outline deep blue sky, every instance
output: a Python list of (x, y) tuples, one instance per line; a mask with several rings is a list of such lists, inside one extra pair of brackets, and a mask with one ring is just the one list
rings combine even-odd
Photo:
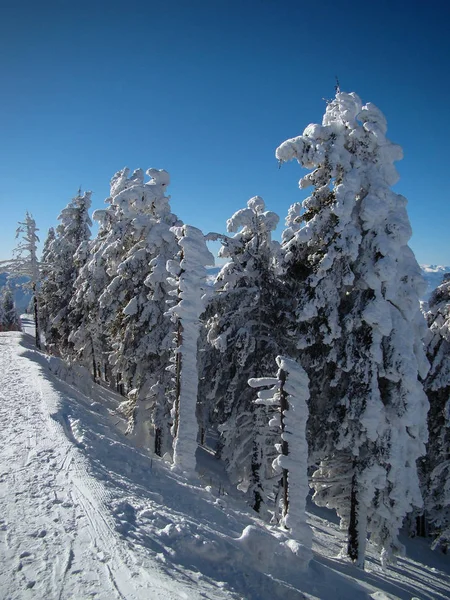
[(405, 158), (398, 165), (402, 181), (395, 188), (409, 199), (409, 213), (414, 233), (411, 244), (420, 263), (450, 264), (450, 196), (449, 192), (450, 6), (446, 1), (310, 2), (281, 0), (121, 2), (60, 2), (3, 2), (0, 24), (0, 203), (3, 222), (0, 243), (0, 258), (8, 258), (15, 244), (14, 231), (27, 209), (35, 216), (42, 238), (79, 186), (93, 191), (94, 208), (101, 207), (109, 192), (109, 179), (120, 167), (164, 168), (171, 173), (172, 208), (184, 221), (208, 231), (225, 231), (225, 221), (253, 195), (262, 195), (268, 208), (279, 213), (283, 222), (289, 205), (303, 198), (296, 185), (302, 173), (296, 162), (278, 170), (273, 151), (284, 139), (300, 134), (309, 122), (321, 122), (326, 99), (333, 96), (336, 73), (344, 91), (356, 91), (365, 102), (377, 103), (388, 119), (389, 137), (404, 148)]

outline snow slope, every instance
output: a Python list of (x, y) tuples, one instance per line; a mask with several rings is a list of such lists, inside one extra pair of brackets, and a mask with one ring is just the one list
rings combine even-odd
[(309, 520), (313, 530), (314, 559), (305, 573), (301, 555), (291, 552), (286, 534), (259, 521), (233, 490), (228, 490), (220, 465), (205, 448), (197, 451), (199, 482), (188, 481), (175, 473), (163, 461), (137, 449), (123, 433), (125, 423), (117, 411), (118, 397), (88, 381), (82, 369), (69, 369), (58, 359), (47, 357), (33, 349), (31, 336), (0, 332), (0, 598), (7, 600), (38, 599), (57, 600), (95, 598), (99, 600), (220, 599), (267, 600), (313, 598), (328, 599), (399, 598), (442, 599), (450, 597), (450, 558), (430, 551), (425, 540), (406, 540), (409, 555), (385, 572), (369, 548), (366, 573), (337, 557), (343, 538), (328, 510), (313, 508)]

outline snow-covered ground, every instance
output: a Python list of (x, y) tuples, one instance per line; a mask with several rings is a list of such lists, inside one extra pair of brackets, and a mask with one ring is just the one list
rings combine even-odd
[(431, 551), (425, 539), (405, 540), (408, 555), (385, 572), (369, 546), (366, 572), (337, 557), (344, 539), (331, 512), (310, 506), (309, 521), (313, 529), (314, 558), (305, 573), (301, 556), (290, 552), (286, 534), (261, 522), (228, 485), (219, 464), (205, 448), (197, 451), (198, 481), (187, 480), (172, 471), (169, 465), (139, 449), (123, 434), (124, 422), (117, 410), (119, 400), (114, 394), (90, 383), (81, 369), (69, 370), (59, 360), (35, 351), (31, 335), (0, 332), (0, 599), (97, 600), (197, 599), (296, 600), (303, 598), (334, 599), (446, 599), (450, 597), (450, 557)]

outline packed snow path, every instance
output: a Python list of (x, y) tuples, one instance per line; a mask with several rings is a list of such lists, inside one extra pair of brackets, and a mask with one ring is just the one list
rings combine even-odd
[[(108, 514), (105, 504), (108, 494), (105, 486), (86, 472), (88, 466), (82, 454), (83, 442), (76, 439), (76, 422), (70, 414), (70, 404), (79, 394), (61, 382), (59, 391), (56, 383), (45, 377), (45, 371), (27, 356), (34, 355), (35, 360), (40, 356), (30, 348), (18, 352), (21, 334), (0, 334), (0, 413), (1, 433), (0, 468), (0, 597), (5, 600), (24, 598), (52, 600), (95, 598), (104, 600), (123, 599), (169, 599), (211, 597), (222, 597), (219, 592), (214, 595), (199, 594), (201, 590), (185, 581), (181, 584), (165, 575), (152, 564), (150, 568), (120, 540), (115, 524)], [(124, 505), (116, 507), (118, 512), (122, 509), (125, 515), (133, 507)], [(62, 404), (65, 386), (67, 405)]]
[(315, 557), (307, 572), (302, 572), (302, 559), (287, 549), (285, 535), (261, 522), (240, 500), (223, 494), (224, 481), (219, 464), (204, 451), (197, 452), (200, 482), (188, 481), (171, 472), (169, 466), (136, 448), (120, 431), (123, 422), (116, 411), (117, 401), (112, 393), (94, 385), (79, 371), (69, 371), (60, 360), (47, 357), (33, 348), (32, 337), (16, 333), (0, 333), (0, 600), (81, 600), (92, 598), (99, 600), (198, 600), (299, 600), (303, 598), (326, 600), (401, 599), (444, 600), (450, 597), (449, 557), (429, 551), (427, 540), (406, 540), (408, 555), (385, 573), (370, 548), (366, 573), (336, 557), (343, 544), (343, 536), (325, 509), (315, 509), (309, 520), (313, 528)]

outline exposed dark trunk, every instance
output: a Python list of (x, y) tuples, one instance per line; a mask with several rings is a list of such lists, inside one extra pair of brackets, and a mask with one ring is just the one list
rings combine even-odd
[(116, 389), (119, 394), (123, 396), (124, 396), (124, 385), (122, 381), (122, 378), (121, 373), (117, 373), (116, 378)]
[(350, 507), (350, 516), (348, 530), (348, 542), (347, 551), (348, 555), (353, 562), (358, 561), (359, 553), (358, 519), (358, 506), (357, 487), (356, 464), (355, 460), (353, 464), (354, 469), (351, 486)]
[(183, 341), (182, 332), (183, 334), (183, 328), (180, 320), (178, 320), (177, 333), (177, 343), (176, 366), (175, 393), (175, 397), (173, 433), (173, 437), (176, 438), (178, 433), (179, 423), (180, 404), (181, 382), (181, 371), (182, 367), (181, 352), (181, 348)]
[(423, 514), (416, 517), (416, 534), (419, 536), (423, 537), (427, 537), (427, 531), (425, 514)]
[(95, 358), (95, 354), (93, 349), (93, 345), (91, 343), (92, 349), (92, 361), (93, 379), (94, 383), (97, 383), (97, 371)]
[(255, 439), (253, 442), (253, 447), (251, 467), (252, 478), (253, 488), (253, 498), (252, 507), (256, 512), (260, 512), (262, 501), (262, 496), (259, 490), (260, 486), (260, 477), (261, 461), (258, 455), (258, 445)]
[(36, 290), (36, 283), (33, 282), (32, 286), (33, 296), (34, 315), (35, 323), (35, 341), (36, 347), (37, 349), (41, 349), (40, 339), (40, 335), (38, 317), (38, 302)]
[(156, 455), (158, 456), (162, 456), (162, 432), (161, 428), (155, 428), (155, 432), (154, 449)]
[[(279, 375), (280, 385), (280, 401), (281, 423), (281, 432), (284, 433), (285, 427), (284, 412), (288, 410), (287, 394), (284, 389), (284, 386), (286, 382), (286, 374), (284, 370), (280, 369)], [(282, 473), (283, 501), (283, 517), (288, 513), (289, 505), (288, 475), (288, 470), (283, 468)], [(286, 457), (289, 453), (288, 442), (282, 439), (281, 445), (282, 453)]]

